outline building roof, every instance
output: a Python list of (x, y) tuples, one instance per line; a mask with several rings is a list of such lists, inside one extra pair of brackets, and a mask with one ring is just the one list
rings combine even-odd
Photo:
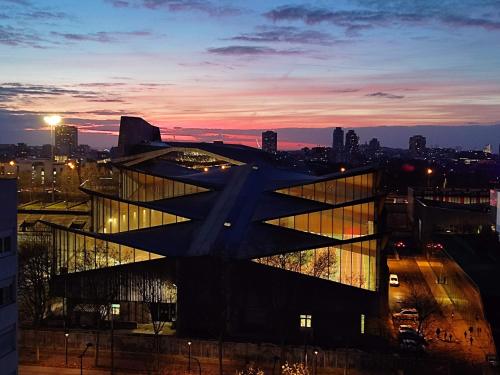
[[(329, 204), (275, 192), (283, 188), (342, 178), (374, 171), (371, 166), (323, 176), (317, 176), (278, 166), (270, 154), (248, 146), (220, 143), (170, 142), (156, 142), (140, 144), (141, 153), (133, 153), (112, 161), (118, 169), (131, 170), (186, 183), (205, 188), (210, 191), (152, 201), (133, 203), (143, 206), (184, 217), (191, 221), (113, 234), (98, 234), (102, 238), (169, 256), (196, 256), (215, 255), (238, 259), (249, 259), (282, 253), (342, 244), (344, 241), (264, 223), (270, 219), (318, 211), (334, 207)], [(367, 200), (374, 200), (379, 198), (375, 195)], [(360, 203), (353, 201), (343, 205)]]

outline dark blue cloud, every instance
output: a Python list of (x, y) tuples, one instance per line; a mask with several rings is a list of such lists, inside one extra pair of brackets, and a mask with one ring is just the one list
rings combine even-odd
[(246, 55), (295, 55), (304, 53), (304, 51), (293, 49), (280, 50), (268, 47), (260, 46), (248, 46), (234, 45), (232, 46), (223, 47), (215, 48), (210, 48), (206, 51), (212, 54), (223, 55), (235, 56)]
[(366, 94), (366, 96), (371, 97), (375, 97), (391, 99), (403, 99), (404, 97), (403, 95), (399, 95), (383, 92), (376, 92), (374, 93)]
[(331, 45), (337, 42), (340, 42), (327, 33), (313, 30), (302, 30), (292, 26), (259, 26), (254, 33), (243, 33), (228, 39), (230, 40), (250, 42), (281, 42), (295, 44)]
[(229, 16), (241, 14), (241, 10), (235, 7), (226, 5), (217, 5), (217, 3), (205, 0), (106, 0), (115, 7), (119, 8), (136, 7), (142, 7), (154, 10), (159, 9), (163, 9), (172, 12), (200, 12), (212, 16)]
[[(492, 0), (486, 0), (474, 2), (468, 2), (468, 7), (458, 1), (449, 1), (437, 2), (426, 0), (417, 2), (396, 0), (380, 1), (357, 1), (363, 7), (354, 9), (343, 10), (305, 5), (286, 5), (278, 7), (264, 13), (264, 17), (274, 22), (287, 21), (300, 21), (309, 25), (328, 23), (344, 28), (347, 35), (352, 36), (358, 35), (360, 31), (371, 28), (436, 22), (448, 27), (472, 27), (490, 30), (500, 30), (500, 20), (497, 13), (488, 11), (500, 9), (500, 2)], [(480, 15), (473, 15), (481, 9), (485, 10)]]

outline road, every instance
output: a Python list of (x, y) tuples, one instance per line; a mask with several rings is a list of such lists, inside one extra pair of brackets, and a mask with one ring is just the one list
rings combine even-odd
[[(486, 354), (492, 350), (490, 341), (486, 339), (486, 334), (481, 337), (474, 337), (474, 345), (469, 342), (470, 334), (465, 339), (464, 334), (470, 325), (468, 320), (461, 316), (459, 312), (455, 311), (454, 306), (443, 286), (436, 283), (436, 277), (426, 259), (415, 257), (404, 257), (399, 260), (395, 259), (388, 259), (389, 272), (397, 274), (400, 282), (400, 287), (389, 287), (389, 306), (391, 313), (398, 312), (403, 307), (414, 307), (406, 306), (404, 302), (409, 292), (409, 288), (414, 285), (425, 290), (434, 297), (440, 306), (441, 314), (436, 314), (428, 323), (425, 330), (426, 338), (431, 340), (428, 350), (438, 354), (445, 354), (457, 357), (465, 357), (472, 361), (483, 362)], [(452, 335), (452, 340), (443, 340), (443, 332)], [(442, 332), (438, 340), (435, 333), (438, 326)], [(483, 323), (483, 332), (487, 331), (486, 325)], [(462, 288), (472, 288), (469, 284)], [(397, 337), (396, 331), (393, 336)]]

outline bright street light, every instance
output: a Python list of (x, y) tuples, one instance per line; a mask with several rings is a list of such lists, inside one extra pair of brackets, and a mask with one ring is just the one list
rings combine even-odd
[(430, 175), (434, 172), (433, 171), (431, 168), (427, 168), (426, 174), (427, 173), (429, 175)]
[(44, 122), (50, 126), (56, 126), (60, 124), (62, 120), (61, 116), (57, 115), (47, 115), (49, 116), (44, 116)]

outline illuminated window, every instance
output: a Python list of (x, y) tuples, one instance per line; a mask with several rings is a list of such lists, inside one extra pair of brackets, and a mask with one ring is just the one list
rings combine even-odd
[(311, 328), (312, 326), (312, 315), (305, 314), (301, 314), (300, 317), (300, 327), (303, 328)]
[(360, 319), (360, 330), (361, 334), (364, 334), (365, 332), (365, 315), (363, 314), (361, 314)]
[(112, 312), (112, 315), (117, 316), (121, 315), (120, 314), (120, 304), (112, 304), (111, 308)]

